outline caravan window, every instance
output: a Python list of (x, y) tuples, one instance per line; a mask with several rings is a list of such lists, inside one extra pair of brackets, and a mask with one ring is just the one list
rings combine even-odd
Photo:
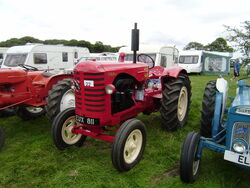
[(180, 56), (179, 61), (180, 64), (197, 64), (198, 62), (198, 58), (200, 57), (196, 56)]
[(33, 55), (34, 59), (34, 64), (47, 64), (47, 54), (45, 53), (34, 53), (34, 57)]
[(68, 53), (67, 52), (63, 52), (62, 54), (62, 58), (63, 62), (68, 62)]
[(167, 66), (167, 57), (163, 55), (162, 54), (161, 59), (160, 66), (165, 67)]
[[(133, 61), (133, 54), (126, 54), (125, 59), (125, 61)], [(145, 54), (148, 55), (155, 61), (156, 57), (156, 54)], [(137, 56), (140, 55), (139, 53)], [(120, 61), (120, 56), (119, 59)]]
[(78, 57), (78, 53), (76, 51), (74, 54), (74, 58), (77, 59)]
[(25, 63), (27, 56), (27, 54), (8, 54), (6, 57), (6, 58), (3, 64), (10, 67), (15, 67), (21, 64), (23, 65)]

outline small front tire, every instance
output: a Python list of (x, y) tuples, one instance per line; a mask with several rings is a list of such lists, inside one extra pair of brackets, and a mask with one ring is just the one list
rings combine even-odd
[(58, 149), (62, 150), (70, 146), (74, 145), (79, 147), (83, 145), (84, 141), (86, 140), (86, 136), (85, 135), (77, 134), (72, 133), (72, 130), (75, 125), (76, 125), (75, 112), (75, 108), (69, 108), (59, 113), (55, 118), (53, 122), (51, 132), (53, 140), (55, 145)]
[(146, 129), (145, 125), (139, 120), (134, 118), (132, 119), (126, 120), (121, 126), (117, 132), (115, 136), (115, 138), (112, 149), (112, 156), (111, 154), (113, 164), (116, 169), (121, 172), (128, 171), (133, 168), (136, 164), (138, 164), (142, 157), (145, 148), (146, 142)]
[(28, 120), (37, 118), (43, 115), (44, 115), (45, 112), (44, 107), (27, 106), (19, 106), (15, 108), (16, 114), (24, 120)]
[(196, 156), (199, 143), (200, 139), (200, 134), (195, 132), (190, 132), (186, 137), (182, 147), (181, 155), (180, 160), (180, 177), (183, 182), (188, 183), (193, 183), (197, 178), (199, 174), (200, 170), (200, 159), (197, 159)]

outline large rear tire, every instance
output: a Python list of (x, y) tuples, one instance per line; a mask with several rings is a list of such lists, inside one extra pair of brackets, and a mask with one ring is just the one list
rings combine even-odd
[(116, 133), (114, 143), (113, 141), (112, 153), (111, 158), (112, 156), (112, 162), (114, 166), (118, 171), (122, 172), (127, 171), (131, 169), (137, 164), (138, 164), (142, 157), (145, 148), (146, 142), (146, 128), (145, 126), (140, 120), (136, 119), (129, 119), (124, 122)]
[(75, 107), (75, 98), (74, 93), (71, 87), (72, 85), (72, 79), (64, 79), (57, 82), (48, 93), (48, 97), (46, 99), (46, 105), (45, 107), (46, 111), (46, 115), (48, 119), (52, 122), (53, 120), (57, 115), (57, 114), (66, 109), (73, 107)]
[(161, 103), (162, 103), (160, 111), (162, 119), (162, 124), (165, 129), (169, 131), (174, 131), (181, 127), (186, 123), (188, 115), (189, 109), (190, 111), (191, 95), (191, 84), (188, 75), (181, 73), (180, 74), (177, 78), (168, 78), (165, 80), (163, 93), (162, 94), (162, 99)]
[(180, 177), (182, 181), (186, 183), (190, 183), (194, 182), (197, 178), (200, 172), (200, 159), (197, 159), (196, 156), (197, 151), (199, 142), (200, 140), (200, 134), (195, 132), (190, 132), (186, 137), (182, 147), (181, 155), (180, 160)]
[(5, 142), (5, 135), (3, 130), (0, 126), (0, 151), (3, 147)]
[(43, 115), (44, 115), (45, 112), (44, 107), (27, 106), (19, 106), (15, 108), (16, 112), (16, 114), (24, 120), (28, 120), (37, 118)]
[(79, 147), (83, 145), (84, 141), (86, 140), (86, 136), (85, 135), (77, 134), (72, 133), (72, 130), (75, 125), (76, 125), (75, 112), (75, 108), (69, 108), (59, 113), (55, 118), (52, 124), (51, 134), (55, 145), (58, 149), (62, 150), (70, 146), (74, 145)]
[(206, 86), (205, 89), (203, 97), (201, 115), (201, 120), (200, 135), (206, 137), (211, 138), (212, 130), (212, 121), (214, 117), (215, 106), (216, 96), (216, 92), (218, 91), (216, 87), (216, 82), (214, 79), (213, 81), (209, 81)]

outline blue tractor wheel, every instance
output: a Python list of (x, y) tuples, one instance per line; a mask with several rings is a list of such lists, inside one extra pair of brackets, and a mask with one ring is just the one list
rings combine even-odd
[(218, 91), (216, 87), (216, 82), (214, 79), (213, 81), (209, 81), (206, 86), (205, 89), (203, 97), (201, 115), (201, 123), (200, 132), (201, 136), (208, 137), (206, 138), (211, 138), (212, 132), (212, 121), (214, 116), (216, 97), (216, 92)]
[(180, 177), (182, 181), (186, 183), (190, 183), (194, 182), (197, 178), (199, 174), (200, 170), (200, 159), (197, 159), (196, 155), (200, 139), (200, 133), (194, 132), (190, 132), (186, 137), (182, 147), (181, 155), (180, 160)]

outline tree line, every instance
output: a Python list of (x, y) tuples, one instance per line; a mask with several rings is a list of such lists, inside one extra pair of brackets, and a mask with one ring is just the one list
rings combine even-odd
[(15, 46), (24, 45), (28, 43), (37, 43), (48, 44), (53, 45), (62, 44), (66, 46), (70, 46), (87, 47), (90, 51), (92, 53), (111, 52), (118, 52), (118, 51), (121, 46), (119, 47), (111, 47), (110, 45), (106, 45), (104, 44), (100, 41), (98, 41), (93, 44), (90, 43), (90, 42), (83, 40), (76, 40), (74, 39), (70, 40), (56, 39), (42, 40), (29, 36), (24, 36), (26, 37), (18, 38), (12, 38), (8, 40), (0, 42), (0, 46), (3, 47), (10, 47)]

